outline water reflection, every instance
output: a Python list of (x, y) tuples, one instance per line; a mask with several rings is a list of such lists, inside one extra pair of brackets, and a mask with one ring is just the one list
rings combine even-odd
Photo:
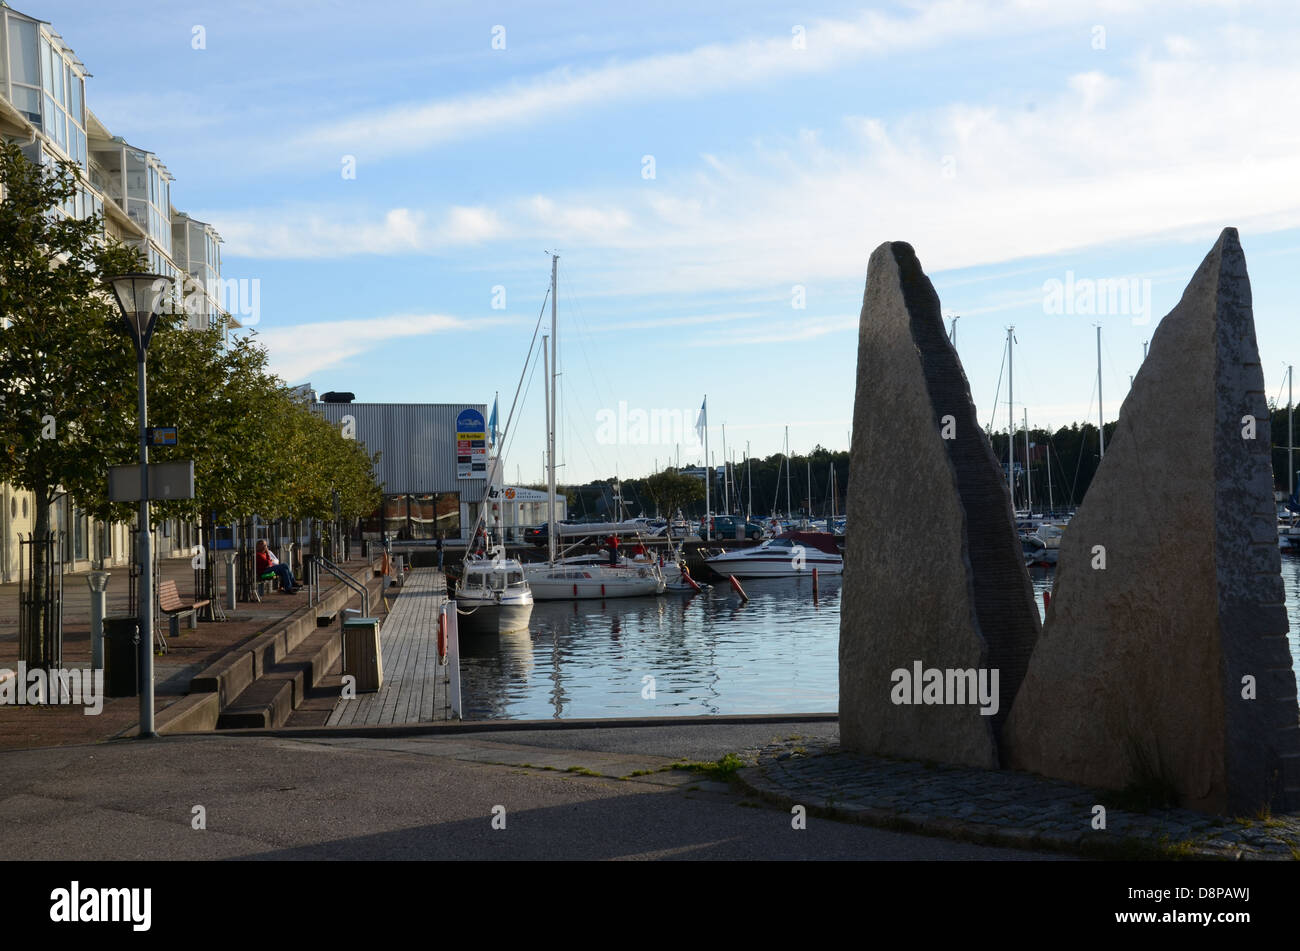
[[(743, 583), (750, 600), (744, 604), (724, 583), (701, 595), (574, 602), (538, 602), (527, 633), (462, 639), (463, 694), (468, 718), (568, 718), (836, 711), (838, 704), (838, 647), (841, 577), (820, 578), (818, 597), (814, 600), (810, 578), (749, 580)], [(1283, 558), (1292, 658), (1300, 678), (1300, 556)], [(1031, 568), (1035, 599), (1042, 613), (1042, 591), (1051, 589), (1055, 571)]]
[(814, 601), (810, 578), (752, 580), (745, 582), (746, 604), (724, 585), (700, 595), (573, 602), (539, 602), (534, 606), (529, 632), (499, 637), (464, 637), (462, 647), (463, 694), (468, 718), (561, 718), (615, 716), (660, 716), (731, 713), (835, 711), (838, 701), (838, 643), (840, 578), (819, 579), (818, 597)]

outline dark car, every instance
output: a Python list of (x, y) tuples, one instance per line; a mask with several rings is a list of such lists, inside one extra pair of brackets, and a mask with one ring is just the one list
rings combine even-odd
[[(762, 526), (737, 516), (725, 516), (719, 515), (712, 518), (711, 536), (715, 539), (736, 539), (737, 531), (743, 526), (745, 539), (761, 539), (765, 533)], [(701, 526), (701, 536), (703, 533), (707, 520)]]
[(548, 544), (548, 524), (545, 523), (540, 526), (527, 528), (523, 534), (524, 541), (540, 547)]

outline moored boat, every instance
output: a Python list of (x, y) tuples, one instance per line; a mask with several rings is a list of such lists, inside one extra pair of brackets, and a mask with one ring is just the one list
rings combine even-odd
[(474, 634), (501, 634), (527, 630), (533, 607), (534, 596), (525, 577), (522, 565), (517, 560), (498, 557), (493, 559), (470, 559), (465, 562), (464, 571), (456, 592), (459, 629), (463, 632)]
[(821, 574), (841, 574), (843, 569), (843, 560), (833, 535), (823, 532), (788, 531), (755, 547), (726, 552), (704, 559), (706, 564), (721, 576), (734, 575), (740, 578), (765, 577), (787, 577), (808, 574), (815, 568)]

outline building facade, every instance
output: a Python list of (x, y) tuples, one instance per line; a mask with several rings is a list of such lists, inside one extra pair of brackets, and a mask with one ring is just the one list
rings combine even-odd
[[(113, 135), (87, 105), (87, 69), (51, 24), (0, 4), (0, 139), (18, 145), (35, 164), (52, 165), (65, 160), (75, 164), (83, 182), (76, 195), (61, 211), (79, 218), (102, 215), (104, 234), (144, 253), (150, 271), (175, 278), (183, 289), (189, 327), (220, 327), (223, 337), (240, 323), (224, 309), (219, 235), (211, 225), (177, 211), (171, 201), (172, 175), (156, 154)], [(130, 530), (127, 525), (99, 523), (87, 517), (65, 497), (51, 508), (51, 526), (62, 532), (64, 571), (89, 570), (94, 564), (121, 565), (129, 561)], [(0, 483), (0, 583), (18, 579), (19, 538), (35, 530), (34, 496)], [(160, 527), (157, 544), (161, 558), (187, 554), (198, 541), (195, 526), (171, 520)]]
[[(487, 499), (490, 518), (499, 519), (508, 532), (544, 521), (546, 493), (502, 484), (502, 469), (490, 455), (486, 431), (465, 432), (464, 419), (475, 419), (481, 428), (487, 406), (481, 404), (377, 404), (346, 402), (317, 402), (311, 408), (338, 427), (345, 436), (360, 441), (369, 455), (380, 454), (375, 476), (385, 496), (381, 509), (363, 524), (363, 530), (375, 534), (386, 532), (392, 539), (416, 541), (435, 539), (469, 540)], [(489, 500), (489, 476), (495, 472), (495, 491)], [(561, 494), (559, 513), (564, 516), (564, 499)]]

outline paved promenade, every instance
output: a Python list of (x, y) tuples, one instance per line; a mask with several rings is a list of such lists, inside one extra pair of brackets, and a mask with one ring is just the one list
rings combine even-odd
[[(199, 621), (195, 631), (181, 623), (179, 638), (168, 638), (168, 654), (154, 656), (156, 715), (188, 693), (192, 678), (230, 651), (299, 611), (309, 607), (306, 590), (292, 596), (271, 590), (260, 602), (240, 602), (225, 622)], [(0, 749), (86, 743), (109, 739), (136, 727), (139, 710), (138, 697), (105, 699), (101, 714), (87, 717), (80, 706), (0, 706)], [(64, 622), (63, 655), (65, 667), (90, 667), (90, 596), (84, 573), (64, 576)], [(0, 584), (0, 669), (16, 670), (18, 655), (18, 584)], [(192, 599), (193, 573), (189, 557), (163, 560), (160, 564), (161, 580), (174, 580), (183, 601)], [(111, 569), (107, 596), (109, 617), (127, 615), (129, 572), (123, 567)], [(323, 594), (333, 590), (337, 582), (324, 572), (321, 579)], [(366, 563), (358, 557), (346, 566), (358, 570)], [(167, 631), (167, 619), (161, 618), (162, 631)]]
[(379, 691), (359, 694), (355, 699), (340, 699), (327, 721), (329, 726), (386, 725), (443, 720), (449, 716), (447, 668), (439, 663), (436, 641), (439, 610), (445, 599), (445, 578), (433, 568), (418, 568), (409, 572), (381, 628), (380, 643), (383, 666), (383, 684)]
[[(730, 752), (835, 731), (834, 723), (723, 723), (704, 721), (637, 728), (517, 730), (381, 738), (272, 735), (194, 735), (76, 747), (0, 752), (0, 860), (5, 859), (577, 859), (911, 859), (1018, 860), (1060, 857), (926, 837), (809, 817), (805, 828), (795, 829), (789, 810), (771, 808), (695, 771), (671, 768), (681, 760), (715, 760)], [(195, 808), (201, 806), (206, 828), (194, 828)]]

